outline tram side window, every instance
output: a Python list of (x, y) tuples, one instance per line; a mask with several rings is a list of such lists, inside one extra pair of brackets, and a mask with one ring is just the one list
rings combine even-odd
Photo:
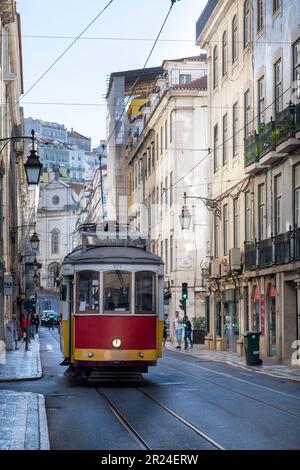
[(155, 313), (155, 273), (149, 272), (147, 271), (135, 272), (135, 313)]
[(78, 294), (77, 303), (78, 312), (93, 311), (99, 312), (99, 272), (89, 272), (87, 271), (78, 273), (78, 279), (77, 290)]
[(104, 311), (108, 313), (113, 312), (117, 312), (130, 313), (130, 295), (131, 273), (123, 271), (113, 271), (104, 273)]

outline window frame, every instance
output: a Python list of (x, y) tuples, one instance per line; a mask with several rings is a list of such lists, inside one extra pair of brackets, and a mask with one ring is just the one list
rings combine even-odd
[(257, 0), (257, 33), (258, 33), (263, 30), (265, 24), (264, 11), (264, 0)]
[(275, 235), (276, 235), (282, 232), (282, 174), (280, 173), (274, 176), (274, 231)]
[[(299, 221), (300, 222), (300, 180), (297, 186), (296, 183), (296, 174), (297, 168), (299, 172), (300, 170), (300, 163), (299, 163), (293, 166), (293, 217), (294, 227), (300, 227), (300, 224), (299, 225), (297, 224), (296, 215), (296, 208), (299, 214), (298, 217)], [(298, 193), (299, 191), (299, 199), (298, 197), (299, 203), (299, 207), (296, 206), (296, 192)], [(300, 177), (299, 176), (299, 181), (300, 179)]]
[[(152, 315), (157, 314), (157, 273), (153, 271), (149, 270), (142, 270), (140, 271), (136, 271), (133, 273), (132, 279), (134, 279), (134, 307), (133, 314), (144, 315), (142, 314), (148, 315)], [(137, 274), (139, 274), (140, 273), (150, 273), (152, 274), (152, 278), (154, 281), (152, 287), (152, 295), (153, 295), (152, 299), (154, 308), (154, 310), (148, 310), (140, 311), (142, 310), (137, 310), (137, 297), (136, 299), (137, 293), (136, 282)]]
[(213, 88), (214, 90), (217, 88), (218, 84), (218, 47), (219, 46), (215, 45), (213, 51)]
[(229, 114), (225, 113), (222, 118), (223, 143), (222, 159), (223, 167), (227, 162), (227, 149), (228, 131), (228, 115)]
[(233, 19), (232, 20), (232, 64), (235, 64), (238, 58), (238, 30), (237, 15), (234, 15)]
[[(283, 109), (283, 105), (282, 103), (283, 99), (282, 92), (282, 58), (280, 57), (274, 64), (273, 72), (274, 76), (274, 108), (275, 116)], [(277, 77), (277, 69), (278, 65), (280, 67), (279, 69), (278, 80)], [(278, 98), (277, 96), (278, 93)]]
[[(58, 229), (53, 229), (51, 232), (51, 254), (59, 254), (60, 236), (59, 238), (60, 232)], [(56, 243), (57, 249), (56, 250), (52, 249), (54, 248), (54, 243)], [(54, 236), (57, 236), (57, 238), (56, 242), (53, 239)]]
[(222, 38), (222, 76), (224, 77), (226, 74), (228, 70), (228, 43), (227, 32), (226, 29), (223, 33)]
[[(123, 270), (109, 270), (103, 271), (102, 278), (102, 294), (103, 300), (102, 311), (104, 315), (124, 315), (132, 314), (132, 296), (133, 276), (133, 272), (122, 269)], [(112, 273), (116, 273), (116, 271), (120, 271), (122, 273), (130, 274), (129, 291), (128, 295), (129, 303), (129, 309), (125, 311), (105, 310), (105, 275), (108, 274)]]
[[(95, 314), (101, 314), (101, 295), (100, 291), (101, 289), (101, 285), (100, 272), (95, 270), (84, 269), (86, 270), (77, 271), (76, 274), (76, 307), (75, 309), (76, 315)], [(79, 278), (81, 273), (96, 273), (98, 276), (98, 311), (96, 310), (79, 310)]]
[(216, 173), (217, 172), (219, 168), (218, 155), (218, 123), (216, 123), (213, 128), (213, 145), (214, 145), (213, 149), (214, 165), (214, 173)]
[(233, 145), (232, 146), (233, 154), (233, 158), (235, 158), (238, 154), (239, 153), (238, 148), (238, 117), (239, 119), (238, 110), (238, 101), (233, 104), (232, 111), (232, 128), (233, 132), (232, 133), (232, 141)]
[(258, 115), (258, 123), (259, 125), (263, 123), (264, 123), (264, 119), (265, 95), (265, 78), (263, 74), (257, 81), (257, 95)]
[(223, 255), (226, 256), (228, 255), (228, 214), (228, 204), (224, 204), (223, 207), (222, 213), (223, 229)]
[(265, 185), (264, 183), (260, 183), (257, 188), (258, 198), (258, 202), (257, 200), (258, 206), (258, 239), (260, 240), (264, 240), (265, 238), (265, 212), (266, 208), (265, 206), (266, 202), (265, 197)]
[(240, 236), (239, 217), (239, 198), (237, 197), (233, 199), (233, 244), (234, 248), (239, 248)]
[[(249, 0), (245, 0), (244, 2), (243, 13), (243, 41), (244, 49), (248, 46), (251, 41), (251, 34), (250, 15), (250, 5)], [(246, 36), (246, 32), (247, 30), (247, 34)]]
[(251, 111), (250, 100), (250, 89), (249, 89), (245, 91), (244, 96), (244, 137), (246, 140), (249, 136), (250, 128), (249, 128), (251, 120), (251, 116), (250, 115)]

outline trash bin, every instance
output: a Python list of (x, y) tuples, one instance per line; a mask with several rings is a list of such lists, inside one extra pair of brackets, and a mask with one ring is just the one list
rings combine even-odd
[(261, 333), (262, 332), (255, 332), (247, 331), (249, 332), (244, 332), (244, 344), (246, 363), (248, 365), (261, 365), (263, 361), (260, 358), (259, 340)]

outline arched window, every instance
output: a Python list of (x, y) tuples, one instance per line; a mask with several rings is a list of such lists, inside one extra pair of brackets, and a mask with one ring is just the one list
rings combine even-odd
[(237, 22), (237, 18), (236, 14), (233, 18), (232, 23), (232, 63), (233, 63), (237, 60), (238, 54), (238, 29)]
[(249, 44), (250, 40), (250, 11), (249, 0), (245, 0), (244, 5), (244, 27), (243, 32), (244, 48)]
[(58, 229), (54, 229), (51, 234), (51, 250), (52, 254), (58, 254), (59, 252), (59, 231)]
[(225, 30), (222, 37), (222, 75), (224, 76), (227, 72), (227, 33)]
[(213, 88), (216, 88), (218, 84), (218, 51), (217, 46), (215, 46), (213, 52)]

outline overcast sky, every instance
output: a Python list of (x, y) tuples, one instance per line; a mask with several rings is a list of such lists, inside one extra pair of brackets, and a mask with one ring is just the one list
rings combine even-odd
[[(68, 129), (72, 128), (92, 138), (93, 146), (106, 136), (106, 112), (105, 103), (106, 81), (111, 72), (138, 68), (142, 67), (154, 42), (140, 40), (144, 38), (155, 38), (170, 6), (170, 0), (114, 0), (110, 7), (91, 27), (83, 36), (102, 38), (139, 38), (138, 40), (84, 39), (78, 41), (57, 64), (34, 88), (22, 101), (25, 111), (25, 115), (65, 124)], [(53, 36), (76, 37), (101, 10), (109, 0), (17, 0), (17, 9), (21, 15), (24, 77), (24, 86), (25, 92), (62, 52), (71, 43), (73, 39), (30, 37), (26, 36)], [(180, 42), (158, 42), (148, 66), (160, 65), (166, 59), (197, 55), (200, 51), (195, 45), (195, 24), (207, 0), (182, 0), (175, 4), (160, 39), (176, 39)], [(37, 104), (32, 103), (77, 103), (77, 105)], [(79, 106), (78, 103), (101, 104), (100, 106)]]

